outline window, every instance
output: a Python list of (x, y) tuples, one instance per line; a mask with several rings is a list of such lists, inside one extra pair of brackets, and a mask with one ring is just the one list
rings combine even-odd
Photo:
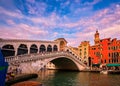
[(114, 45), (114, 51), (116, 49)]
[(81, 53), (80, 54), (81, 56)]
[(110, 43), (107, 44), (110, 45)]
[(84, 55), (86, 55), (86, 51), (85, 50)]
[(113, 64), (113, 60), (112, 58), (112, 62)]
[(101, 60), (101, 63), (103, 63), (103, 60)]
[(118, 46), (116, 46), (116, 51), (118, 48)]
[(114, 49), (114, 47), (110, 47), (112, 48), (113, 51)]
[(116, 53), (114, 53), (114, 57), (116, 57)]
[(106, 63), (106, 60), (103, 61)]
[(109, 52), (109, 56), (110, 58), (110, 54)]

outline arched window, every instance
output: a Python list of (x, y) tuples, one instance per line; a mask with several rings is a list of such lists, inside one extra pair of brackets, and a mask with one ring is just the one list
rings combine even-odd
[(60, 50), (63, 51), (65, 47), (65, 45), (64, 41), (61, 41), (60, 44)]
[(7, 44), (9, 45), (4, 45), (1, 50), (3, 54), (4, 57), (10, 56), (14, 56), (15, 55), (15, 51), (13, 45)]
[(68, 52), (69, 52), (68, 48), (67, 51)]
[(28, 54), (28, 52), (27, 45), (23, 44), (19, 44), (21, 45), (19, 46), (17, 55)]
[(52, 47), (53, 46), (49, 45), (47, 47), (47, 52), (52, 52)]
[(45, 45), (41, 45), (40, 48), (40, 52), (45, 52), (46, 50), (46, 49)]
[(37, 53), (38, 51), (37, 45), (33, 44), (32, 44), (30, 48), (30, 53)]
[(53, 50), (54, 51), (58, 51), (57, 45), (54, 45)]

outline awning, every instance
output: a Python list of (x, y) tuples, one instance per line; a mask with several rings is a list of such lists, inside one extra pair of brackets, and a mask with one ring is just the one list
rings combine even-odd
[(120, 64), (107, 64), (106, 66), (110, 67), (113, 66), (120, 66)]

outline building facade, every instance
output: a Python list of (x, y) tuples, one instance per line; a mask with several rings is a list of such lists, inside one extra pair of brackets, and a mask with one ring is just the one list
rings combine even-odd
[(90, 47), (89, 41), (85, 41), (81, 42), (81, 43), (78, 47), (79, 55), (82, 60), (85, 64), (88, 64), (89, 51), (89, 47)]
[(118, 40), (115, 38), (116, 39), (107, 38), (101, 39), (99, 38), (99, 34), (97, 30), (94, 36), (94, 41), (95, 43), (92, 47), (91, 45), (89, 50), (90, 56), (89, 54), (90, 57), (93, 65), (94, 64), (101, 64), (116, 63), (120, 63), (120, 40)]

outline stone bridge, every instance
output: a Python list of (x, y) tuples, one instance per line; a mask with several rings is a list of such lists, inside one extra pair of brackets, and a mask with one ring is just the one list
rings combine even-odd
[(27, 40), (9, 39), (1, 39), (0, 37), (0, 47), (5, 58), (5, 59), (9, 64), (9, 65), (13, 67), (14, 66), (18, 67), (18, 64), (22, 71), (23, 72), (36, 72), (42, 69), (47, 67), (46, 65), (51, 62), (52, 63), (55, 65), (55, 69), (68, 70), (79, 70), (79, 71), (83, 70), (87, 68), (85, 64), (82, 62), (80, 57), (79, 57), (68, 48), (70, 47), (67, 47), (67, 41), (63, 38), (59, 38), (53, 41), (49, 41), (31, 40)]
[(59, 52), (54, 52), (34, 54), (23, 55), (13, 56), (7, 57), (5, 58), (7, 62), (11, 65), (15, 65), (18, 64), (22, 70), (23, 73), (33, 72), (37, 72), (39, 71), (47, 65), (47, 63), (52, 62), (55, 66), (56, 69), (67, 70), (76, 70), (80, 71), (86, 69), (87, 67), (78, 57), (71, 53), (67, 51), (57, 51)]

